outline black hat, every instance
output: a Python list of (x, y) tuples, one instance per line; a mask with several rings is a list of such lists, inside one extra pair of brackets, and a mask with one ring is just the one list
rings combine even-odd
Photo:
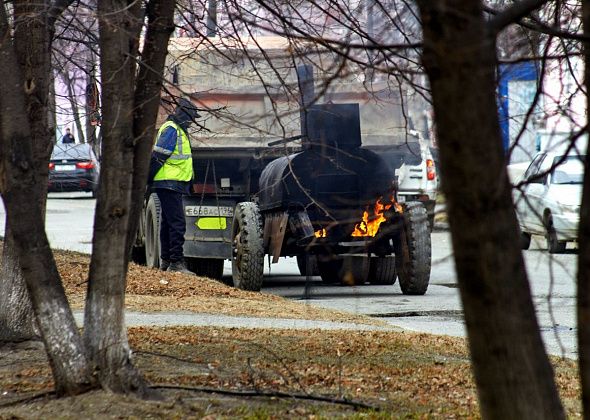
[(189, 100), (185, 98), (179, 98), (177, 102), (177, 106), (174, 113), (178, 117), (182, 120), (193, 120), (200, 117), (200, 114), (198, 114), (198, 108)]

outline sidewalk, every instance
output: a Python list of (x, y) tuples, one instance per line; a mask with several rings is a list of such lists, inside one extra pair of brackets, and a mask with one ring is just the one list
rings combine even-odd
[[(383, 326), (341, 322), (277, 318), (247, 317), (183, 312), (167, 313), (144, 313), (127, 311), (125, 320), (127, 327), (142, 326), (160, 326), (164, 327), (175, 326), (207, 326), (231, 328), (300, 329), (343, 330), (372, 331), (400, 331), (404, 329), (390, 325)], [(73, 312), (77, 323), (81, 326), (83, 321), (83, 312), (78, 310)]]

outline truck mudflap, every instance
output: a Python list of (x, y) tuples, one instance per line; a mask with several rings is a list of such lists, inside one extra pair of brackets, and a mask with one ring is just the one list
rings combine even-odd
[(235, 205), (235, 201), (231, 200), (217, 200), (214, 198), (203, 198), (196, 196), (189, 196), (184, 198), (184, 204), (186, 224), (186, 228), (184, 250), (185, 257), (189, 258), (194, 257), (202, 258), (231, 259), (232, 227), (232, 223)]
[(230, 259), (231, 259), (231, 242), (225, 242), (223, 237), (219, 241), (215, 240), (207, 241), (197, 238), (192, 238), (188, 237), (185, 239), (184, 252), (185, 257), (189, 258), (193, 257), (198, 258)]

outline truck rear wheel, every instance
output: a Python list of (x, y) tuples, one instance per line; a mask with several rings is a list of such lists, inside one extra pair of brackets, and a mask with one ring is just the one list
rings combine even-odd
[(160, 265), (160, 244), (159, 235), (160, 229), (161, 207), (159, 197), (155, 194), (151, 194), (146, 207), (146, 222), (145, 245), (145, 258), (147, 267), (158, 268)]
[(250, 202), (237, 203), (234, 213), (232, 228), (232, 274), (234, 286), (243, 290), (258, 291), (262, 288), (263, 278), (264, 257), (263, 238), (263, 233), (260, 215), (257, 204)]
[(377, 285), (391, 285), (395, 284), (397, 275), (396, 264), (396, 258), (393, 256), (384, 256), (380, 257), (370, 257), (370, 266), (369, 283)]
[(423, 205), (418, 202), (409, 202), (404, 206), (403, 223), (402, 230), (394, 242), (394, 247), (396, 267), (401, 289), (403, 294), (412, 295), (424, 295), (429, 285), (431, 262), (431, 238), (428, 223), (427, 212)]
[(202, 258), (185, 258), (187, 264), (187, 268), (191, 271), (200, 276), (206, 277), (217, 280), (221, 280), (223, 273), (224, 259)]

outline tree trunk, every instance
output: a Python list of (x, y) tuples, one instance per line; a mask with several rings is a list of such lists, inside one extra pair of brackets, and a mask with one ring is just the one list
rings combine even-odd
[(4, 40), (0, 45), (0, 108), (1, 121), (0, 134), (0, 188), (7, 211), (7, 222), (13, 233), (15, 254), (18, 259), (50, 362), (58, 395), (78, 393), (92, 384), (80, 336), (66, 298), (44, 229), (42, 201), (47, 187), (47, 159), (40, 162), (38, 158), (52, 149), (47, 126), (47, 104), (50, 64), (49, 35), (43, 19), (27, 19), (27, 16), (42, 16), (46, 11), (43, 4), (20, 2), (14, 4), (14, 13), (19, 23), (14, 30), (14, 45), (11, 41), (10, 28), (5, 7), (0, 7), (0, 38)]
[(84, 339), (92, 361), (96, 366), (101, 386), (114, 392), (123, 393), (133, 392), (140, 396), (147, 396), (148, 389), (145, 382), (132, 363), (124, 319), (124, 302), (126, 282), (127, 254), (126, 242), (131, 202), (133, 152), (134, 148), (133, 127), (135, 60), (141, 19), (137, 3), (129, 3), (123, 0), (106, 0), (98, 2), (101, 58), (103, 121), (103, 159), (95, 218), (92, 259), (90, 266), (88, 292), (86, 301)]
[(495, 97), (495, 48), (493, 36), (487, 33), (480, 2), (463, 0), (418, 0), (424, 39), (423, 60), (431, 85), (444, 188), (460, 289), (474, 371), (483, 418), (501, 419), (564, 419), (564, 413), (557, 393), (552, 370), (541, 339), (519, 243), (517, 221), (513, 205), (500, 134)]
[(89, 286), (86, 306), (85, 341), (95, 363), (99, 368), (102, 386), (117, 392), (133, 392), (141, 396), (148, 396), (148, 390), (141, 376), (131, 363), (124, 321), (124, 297), (130, 246), (133, 240), (144, 192), (159, 103), (161, 84), (169, 37), (173, 29), (174, 1), (150, 1), (147, 10), (148, 24), (137, 84), (134, 92), (132, 82), (135, 70), (135, 62), (128, 59), (137, 53), (133, 48), (136, 34), (125, 31), (112, 31), (112, 27), (128, 26), (139, 14), (131, 8), (127, 15), (112, 14), (112, 10), (124, 10), (123, 2), (102, 2), (100, 12), (113, 15), (110, 21), (101, 20), (102, 74), (111, 74), (115, 70), (122, 75), (116, 79), (103, 80), (104, 125), (104, 163), (95, 220), (95, 227), (104, 226), (104, 230), (95, 229)]
[[(154, 0), (149, 3), (147, 11), (148, 24), (135, 93), (135, 105), (134, 124), (135, 148), (134, 153), (132, 190), (129, 226), (127, 240), (127, 248), (130, 252), (134, 242), (139, 223), (139, 216), (142, 209), (151, 152), (153, 145), (156, 131), (155, 127), (160, 101), (160, 94), (169, 38), (174, 29), (173, 21), (175, 2), (164, 0)], [(129, 258), (127, 253), (126, 262)]]
[[(580, 214), (580, 222), (578, 238), (579, 243), (577, 284), (577, 313), (579, 368), (582, 398), (583, 418), (590, 419), (590, 297), (590, 162), (587, 157), (584, 162), (584, 174), (583, 193)], [(585, 62), (585, 81), (587, 100), (587, 109), (590, 109), (590, 100), (588, 96), (590, 85), (590, 42), (586, 41), (582, 43)], [(582, 5), (582, 13), (584, 36), (590, 36), (590, 0), (583, 0)], [(589, 157), (590, 149), (585, 154)]]
[(39, 332), (34, 321), (34, 313), (26, 286), (14, 247), (14, 242), (9, 224), (5, 224), (5, 234), (4, 245), (2, 255), (2, 263), (0, 267), (0, 302), (0, 342), (16, 342), (37, 339), (39, 339)]

